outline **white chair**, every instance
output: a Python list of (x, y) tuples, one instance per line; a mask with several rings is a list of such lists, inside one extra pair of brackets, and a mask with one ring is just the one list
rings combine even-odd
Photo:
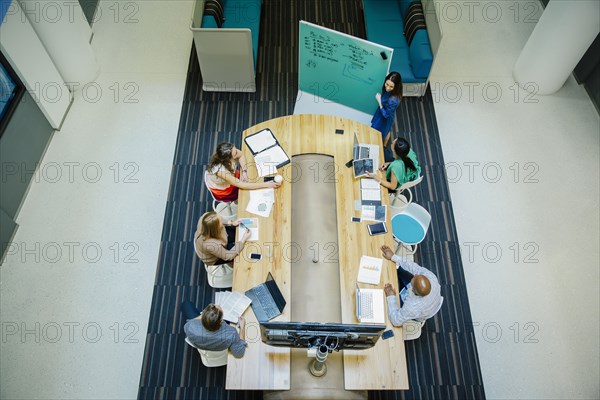
[(207, 273), (207, 280), (210, 286), (214, 288), (231, 288), (233, 283), (233, 268), (228, 264), (221, 264), (217, 265), (204, 265)]
[[(390, 207), (391, 217), (403, 211), (408, 205), (408, 204), (412, 203), (413, 197), (412, 191), (409, 189), (419, 184), (423, 180), (423, 176), (419, 176), (418, 178), (412, 181), (407, 182), (399, 187), (394, 193), (390, 193)], [(406, 192), (407, 196), (403, 193)]]
[(421, 206), (415, 203), (409, 203), (405, 209), (391, 218), (392, 233), (393, 237), (397, 244), (396, 252), (398, 252), (400, 246), (403, 245), (407, 248), (409, 254), (414, 254), (419, 243), (423, 241), (427, 233), (431, 220), (431, 216), (428, 211)]
[(422, 321), (412, 320), (407, 321), (402, 325), (403, 329), (403, 338), (406, 342), (406, 340), (413, 340), (419, 338), (421, 334), (421, 330), (427, 319), (433, 317), (440, 310), (443, 303), (444, 298), (442, 296), (440, 303), (438, 307), (432, 315), (426, 319)]
[(234, 221), (237, 217), (237, 204), (234, 202), (226, 202), (217, 200), (210, 189), (207, 179), (208, 171), (204, 171), (204, 182), (210, 194), (213, 199), (212, 206), (214, 211), (218, 213), (224, 220), (229, 221)]
[[(210, 265), (205, 264), (205, 268), (207, 275), (207, 281), (211, 287), (216, 288), (228, 288), (232, 287), (233, 279), (233, 269), (231, 265), (227, 263), (224, 264)], [(194, 248), (197, 256), (200, 257), (195, 240), (194, 241)]]
[(197, 348), (187, 337), (185, 339), (186, 343), (197, 350), (200, 354), (202, 363), (207, 367), (217, 367), (227, 365), (228, 348), (220, 351), (210, 351)]

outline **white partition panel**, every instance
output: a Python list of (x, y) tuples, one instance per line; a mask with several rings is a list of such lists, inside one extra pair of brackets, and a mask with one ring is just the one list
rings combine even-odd
[(192, 16), (190, 28), (193, 34), (196, 50), (203, 81), (203, 91), (252, 92), (256, 91), (253, 53), (251, 31), (247, 29), (227, 28), (200, 28), (204, 7), (204, 0), (196, 0)]

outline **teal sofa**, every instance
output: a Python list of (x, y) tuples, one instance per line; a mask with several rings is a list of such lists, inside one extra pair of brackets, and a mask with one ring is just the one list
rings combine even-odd
[(391, 62), (390, 71), (396, 71), (401, 74), (403, 83), (422, 83), (427, 82), (433, 61), (433, 56), (427, 32), (423, 10), (420, 0), (363, 0), (363, 6), (367, 40), (392, 48), (394, 52)]

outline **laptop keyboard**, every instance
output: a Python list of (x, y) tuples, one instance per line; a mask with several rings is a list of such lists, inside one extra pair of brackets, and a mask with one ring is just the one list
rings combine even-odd
[(359, 316), (360, 314), (361, 319), (371, 319), (374, 317), (373, 302), (373, 294), (370, 292), (360, 292), (360, 311)]
[(254, 293), (260, 303), (268, 318), (270, 318), (278, 314), (279, 310), (273, 300), (271, 295), (268, 290), (264, 285), (262, 285), (255, 288)]

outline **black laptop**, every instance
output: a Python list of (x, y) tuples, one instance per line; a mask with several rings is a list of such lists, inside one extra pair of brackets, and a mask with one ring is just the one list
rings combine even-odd
[(286, 304), (286, 302), (271, 273), (269, 272), (265, 282), (245, 292), (245, 295), (252, 300), (251, 306), (259, 322), (269, 321), (270, 320), (281, 314)]

